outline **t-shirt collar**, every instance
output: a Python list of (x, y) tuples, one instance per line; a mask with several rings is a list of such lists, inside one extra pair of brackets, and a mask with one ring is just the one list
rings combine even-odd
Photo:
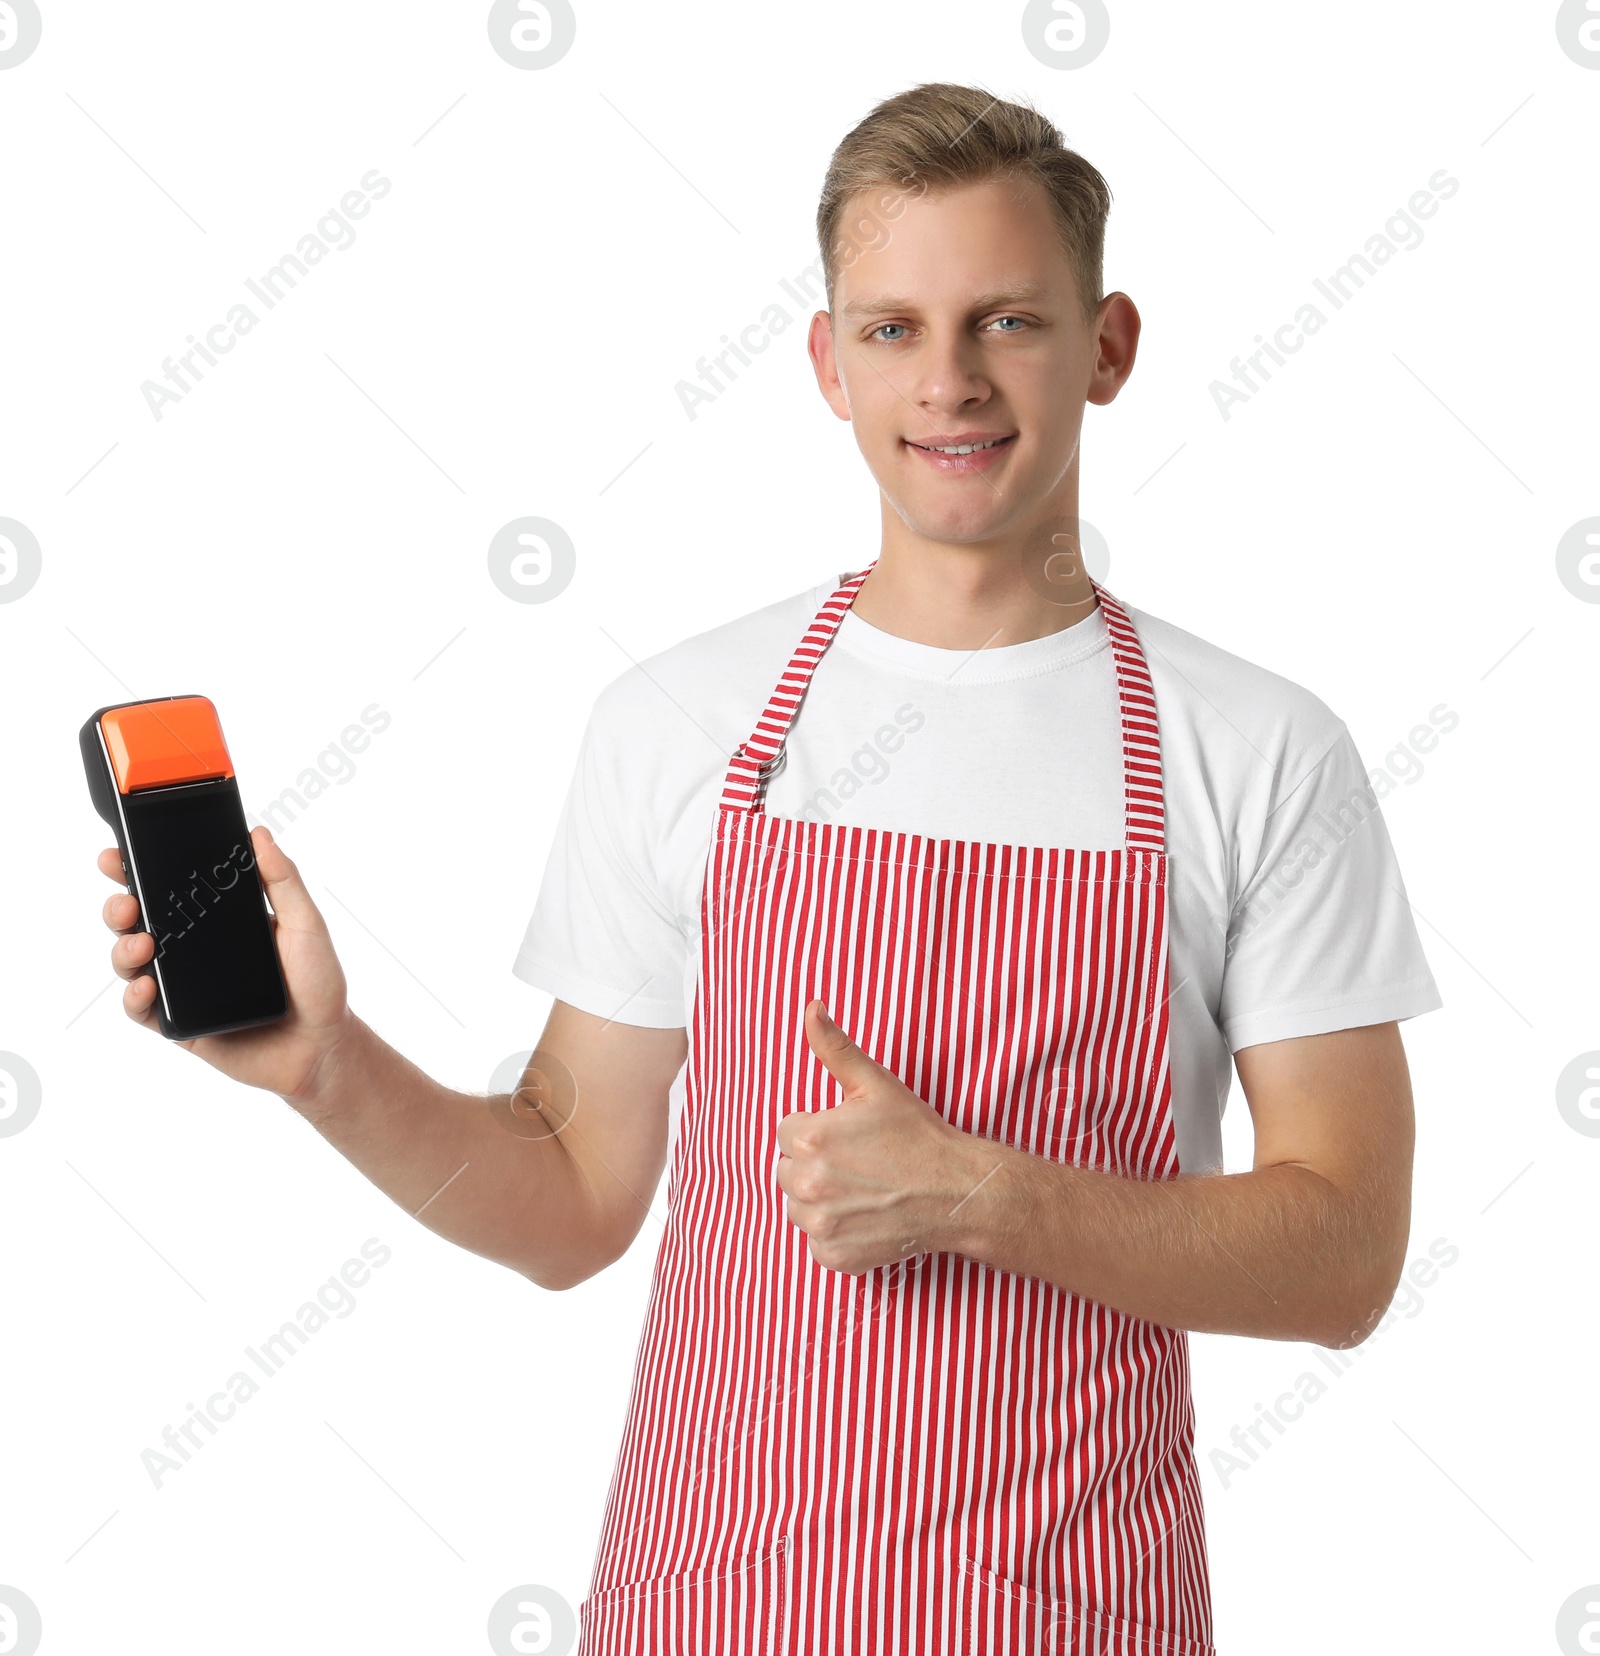
[[(1108, 646), (1109, 636), (1103, 612), (1097, 607), (1073, 624), (1043, 636), (1010, 644), (995, 643), (975, 650), (950, 649), (907, 639), (878, 628), (849, 609), (843, 617), (832, 644), (848, 655), (877, 663), (909, 677), (960, 684), (993, 683), (1034, 676), (1066, 667)], [(828, 595), (819, 587), (819, 603)]]

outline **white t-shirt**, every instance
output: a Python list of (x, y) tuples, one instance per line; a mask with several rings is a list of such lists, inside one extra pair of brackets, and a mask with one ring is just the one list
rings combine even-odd
[[(1179, 1161), (1184, 1172), (1218, 1168), (1232, 1052), (1252, 1044), (1411, 1017), (1443, 1004), (1424, 955), (1377, 798), (1345, 724), (1307, 690), (1124, 602), (1145, 650), (1155, 690), (1165, 782), (1169, 921), (1170, 1059)], [(767, 813), (994, 843), (1114, 850), (1125, 843), (1120, 714), (1108, 631), (1101, 611), (1042, 638), (967, 653), (906, 640), (878, 629), (850, 610), (821, 660), (787, 738), (785, 763), (767, 785)], [(750, 736), (792, 652), (838, 580), (834, 579), (679, 643), (620, 674), (596, 699), (514, 974), (584, 1012), (649, 1027), (689, 1026), (699, 966), (701, 890), (728, 757)], [(669, 1103), (674, 1138), (684, 1099), (681, 1070)]]

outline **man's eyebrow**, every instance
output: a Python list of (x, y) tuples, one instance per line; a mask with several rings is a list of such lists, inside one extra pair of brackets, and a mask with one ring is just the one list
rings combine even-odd
[[(1028, 282), (1015, 284), (978, 296), (969, 307), (974, 312), (981, 312), (1001, 306), (1037, 299), (1048, 290), (1041, 284)], [(916, 309), (916, 302), (908, 298), (891, 295), (876, 295), (849, 302), (840, 308), (841, 317), (865, 316), (897, 311), (910, 311)]]

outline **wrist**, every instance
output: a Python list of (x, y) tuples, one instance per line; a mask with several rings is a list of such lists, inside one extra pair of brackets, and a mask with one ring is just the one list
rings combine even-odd
[(999, 1143), (951, 1126), (939, 1249), (982, 1259), (996, 1209), (996, 1199), (1006, 1178), (1005, 1159), (1016, 1152)]
[(293, 1091), (279, 1094), (292, 1108), (313, 1121), (331, 1112), (347, 1085), (356, 1062), (358, 1051), (370, 1030), (346, 1004), (338, 1024), (318, 1033), (317, 1049), (301, 1081)]

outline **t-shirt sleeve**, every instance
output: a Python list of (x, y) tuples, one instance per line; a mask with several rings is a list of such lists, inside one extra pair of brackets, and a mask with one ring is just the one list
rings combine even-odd
[(1269, 811), (1254, 867), (1247, 869), (1228, 927), (1219, 1021), (1231, 1052), (1259, 1043), (1408, 1018), (1441, 1007), (1442, 1001), (1425, 956), (1378, 798), (1347, 728), (1342, 726), (1332, 745)]
[(511, 969), (522, 980), (583, 1011), (623, 1023), (662, 1028), (685, 1026), (684, 988), (687, 936), (652, 873), (649, 838), (653, 816), (634, 795), (642, 769), (621, 746), (630, 722), (610, 716), (604, 694), (588, 720), (530, 921)]

